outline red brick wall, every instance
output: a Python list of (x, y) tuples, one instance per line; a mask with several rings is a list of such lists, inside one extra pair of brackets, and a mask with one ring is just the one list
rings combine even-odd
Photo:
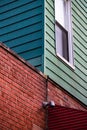
[(32, 68), (29, 67), (16, 58), (6, 50), (5, 50), (2, 48), (0, 48), (0, 130), (10, 130), (8, 129), (17, 130), (32, 130), (34, 124), (34, 126), (36, 125), (42, 128), (44, 128), (45, 124), (45, 111), (42, 107), (42, 102), (46, 99), (45, 94), (45, 86), (46, 82), (45, 78), (38, 73)]
[(82, 106), (82, 104), (80, 102), (70, 95), (65, 91), (62, 89), (60, 89), (60, 87), (50, 80), (49, 79), (48, 86), (48, 99), (49, 101), (52, 100), (56, 103), (55, 104), (67, 107), (76, 109), (81, 110), (86, 110), (86, 108)]
[[(0, 130), (45, 130), (45, 123), (46, 121), (45, 117), (46, 117), (45, 113), (46, 113), (42, 106), (42, 102), (45, 101), (46, 101), (46, 77), (40, 72), (35, 69), (35, 68), (28, 64), (22, 59), (12, 52), (7, 48), (1, 44), (0, 45)], [(54, 83), (50, 80), (48, 80), (48, 99), (50, 100), (54, 100), (56, 104), (57, 104), (69, 107), (73, 107), (77, 109), (83, 109), (85, 110), (78, 102), (65, 92), (62, 90)]]

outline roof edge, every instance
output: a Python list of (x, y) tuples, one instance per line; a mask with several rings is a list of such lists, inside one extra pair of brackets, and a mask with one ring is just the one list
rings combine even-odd
[(7, 51), (9, 52), (7, 53), (9, 53), (17, 59), (19, 60), (24, 64), (33, 70), (37, 73), (41, 75), (43, 77), (47, 79), (47, 75), (45, 75), (39, 70), (33, 66), (28, 62), (20, 56), (15, 52), (5, 45), (4, 43), (0, 42), (0, 48), (2, 48)]

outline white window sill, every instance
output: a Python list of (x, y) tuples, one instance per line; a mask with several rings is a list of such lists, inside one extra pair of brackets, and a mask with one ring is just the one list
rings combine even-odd
[(57, 57), (66, 65), (71, 69), (74, 71), (75, 70), (75, 66), (70, 63), (65, 59), (58, 53), (57, 52)]

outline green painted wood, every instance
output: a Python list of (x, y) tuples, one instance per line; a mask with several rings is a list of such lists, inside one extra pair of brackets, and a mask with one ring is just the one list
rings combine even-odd
[(7, 0), (9, 1), (4, 0), (0, 2), (0, 40), (13, 50), (23, 58), (29, 62), (34, 66), (42, 71), (43, 71), (43, 59), (44, 51), (43, 47), (44, 41), (44, 34), (43, 36), (44, 28), (44, 10), (43, 12), (44, 6), (44, 1), (42, 0), (17, 0)]
[(45, 62), (44, 73), (46, 74), (58, 84), (82, 102), (86, 105), (87, 105), (87, 100), (86, 102), (87, 96), (87, 58), (87, 50), (86, 52), (87, 44), (87, 36), (86, 31), (87, 27), (86, 16), (87, 15), (86, 12), (85, 0), (81, 1), (82, 0), (72, 0), (72, 21), (73, 39), (73, 44), (74, 60), (74, 64), (75, 70), (74, 70), (68, 65), (58, 57), (56, 55), (55, 36), (55, 23), (54, 4), (54, 0), (46, 0), (45, 3), (45, 59), (44, 64)]
[[(80, 75), (80, 76), (82, 76), (83, 80), (85, 79), (86, 82), (86, 78), (85, 75), (86, 75), (86, 72), (85, 69), (87, 68), (84, 66), (86, 61), (84, 59), (82, 60), (82, 58), (77, 54), (77, 57), (79, 57), (73, 61), (77, 60), (78, 64), (80, 64), (79, 66), (80, 66), (80, 69), (82, 74), (83, 72), (84, 76), (83, 75)], [(61, 66), (61, 64), (57, 63), (55, 55), (51, 55), (51, 52), (54, 52), (55, 53), (55, 48), (52, 47), (51, 44), (47, 43), (46, 45), (48, 46), (46, 46), (47, 47), (47, 52), (46, 55), (48, 55), (48, 57), (51, 57), (54, 62), (54, 63), (56, 65), (56, 64), (59, 64)], [(82, 60), (82, 64), (78, 62)], [(67, 72), (68, 70), (65, 70)], [(49, 50), (51, 50), (51, 52)], [(81, 59), (79, 60), (79, 58)], [(64, 66), (62, 66), (64, 68)], [(76, 67), (77, 67), (77, 66)], [(79, 74), (78, 75), (79, 75)]]
[(38, 69), (45, 73), (47, 75), (58, 84), (72, 95), (82, 102), (86, 105), (87, 105), (87, 74), (87, 12), (86, 10), (87, 0), (72, 0), (72, 20), (73, 42), (74, 64), (75, 70), (73, 69), (56, 55), (55, 34), (55, 21), (54, 4), (54, 0), (28, 0), (24, 1), (18, 0), (19, 1), (13, 0), (2, 0), (0, 3), (0, 41), (4, 42), (6, 45), (12, 49), (22, 57)]
[[(64, 80), (63, 82), (62, 78), (54, 74), (53, 72), (46, 68), (47, 73), (50, 73), (51, 75), (51, 77), (56, 83), (61, 84), (62, 88), (68, 91), (71, 95), (76, 97), (77, 98), (75, 95), (78, 95), (78, 98), (80, 101), (86, 105), (87, 104), (87, 100), (86, 99), (87, 97), (86, 97), (77, 91), (74, 89), (72, 89), (74, 88), (69, 86), (71, 85), (68, 85)], [(74, 93), (74, 94), (73, 95), (73, 93)], [(83, 102), (83, 101), (84, 101), (85, 102)]]
[[(47, 58), (47, 62), (49, 61), (50, 63), (49, 64), (47, 63), (47, 67), (49, 67), (50, 66), (51, 69), (53, 69), (56, 75), (57, 74), (57, 75), (62, 75), (60, 77), (65, 79), (65, 77), (67, 77), (67, 81), (70, 82), (70, 80), (74, 79), (75, 82), (78, 82), (78, 85), (80, 81), (80, 84), (82, 84), (82, 87), (83, 85), (86, 82), (86, 78), (85, 79), (80, 75), (75, 74), (75, 72), (74, 73), (73, 72), (69, 70), (69, 68), (68, 68), (67, 67), (65, 68), (65, 66), (61, 64), (61, 62), (58, 61), (57, 63), (59, 64), (59, 68), (58, 65), (56, 64), (56, 59), (55, 56), (52, 55), (52, 54), (51, 55), (49, 51), (48, 50), (46, 54), (49, 55), (49, 57), (51, 56), (51, 59), (50, 58)], [(54, 61), (54, 63), (51, 62), (51, 60)], [(85, 73), (84, 73), (84, 77), (85, 77)], [(68, 80), (68, 78), (71, 78)], [(65, 75), (66, 74), (66, 76)], [(51, 66), (50, 66), (51, 65)], [(52, 66), (52, 67), (51, 67)], [(58, 74), (57, 74), (58, 73)], [(80, 73), (79, 73), (80, 74)], [(67, 77), (68, 76), (68, 77)], [(75, 78), (75, 79), (74, 79)], [(74, 83), (74, 82), (73, 82)]]
[(79, 42), (79, 39), (74, 35), (73, 39), (73, 43), (86, 55), (87, 53), (83, 50), (86, 49), (86, 48), (83, 43), (82, 45), (80, 40)]
[[(85, 43), (83, 45), (86, 49), (86, 36), (85, 39), (78, 33), (79, 32), (75, 30), (77, 29), (74, 29), (75, 26), (73, 26), (73, 29), (74, 39), (75, 37), (80, 41), (78, 42)], [(73, 22), (73, 24), (74, 24), (74, 23)]]

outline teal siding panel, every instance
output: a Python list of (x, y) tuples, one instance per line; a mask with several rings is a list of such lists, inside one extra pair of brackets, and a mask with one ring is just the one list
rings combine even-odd
[[(10, 47), (10, 48), (20, 46), (26, 43), (29, 43), (39, 39), (41, 39), (41, 30), (37, 31), (39, 32), (36, 31), (32, 33), (21, 36), (16, 38), (10, 39), (7, 41), (6, 40), (6, 45)], [(35, 36), (35, 37), (34, 38), (34, 36)], [(10, 42), (11, 42), (11, 43), (10, 44)]]
[(25, 51), (24, 53), (24, 51), (21, 53), (19, 53), (21, 57), (22, 57), (27, 60), (28, 60), (35, 57), (41, 56), (42, 53), (41, 48), (36, 48), (36, 49), (29, 51)]
[(15, 0), (8, 0), (10, 1), (4, 0), (4, 3), (3, 0), (1, 0), (0, 3), (0, 7), (5, 6), (6, 5), (7, 7), (7, 4), (15, 2)]
[[(13, 24), (9, 25), (10, 26), (6, 26), (0, 29), (3, 31), (0, 33), (0, 36), (7, 35), (5, 34), (11, 33), (15, 31), (19, 31), (18, 30), (28, 27), (27, 28), (30, 26), (32, 26), (32, 25), (38, 23), (36, 24), (41, 23), (42, 15), (40, 14), (37, 15), (31, 18), (29, 18), (25, 20), (19, 22), (18, 20), (18, 22), (14, 24), (14, 27)], [(5, 22), (4, 25), (6, 25)], [(35, 22), (34, 20), (35, 18)], [(32, 23), (33, 24), (31, 24), (31, 23)], [(37, 24), (37, 26), (38, 26), (38, 25)]]
[[(1, 0), (0, 3), (0, 7), (6, 7), (5, 11), (4, 8), (1, 8), (1, 13), (6, 13), (6, 11), (12, 10), (18, 7), (23, 6), (26, 4), (28, 4), (34, 1), (35, 0), (31, 0), (27, 1), (29, 0), (19, 2), (21, 1), (19, 0), (7, 0), (9, 1), (5, 0)], [(8, 4), (8, 9), (7, 7)]]
[[(34, 8), (34, 9), (29, 11), (28, 13), (28, 11), (22, 12), (20, 15), (20, 13), (9, 18), (6, 16), (6, 19), (3, 20), (3, 17), (0, 21), (1, 25), (0, 23), (0, 28), (4, 28), (5, 26), (9, 26), (13, 24), (15, 24), (23, 21), (29, 19), (31, 19), (36, 16), (41, 14), (42, 9), (40, 6), (38, 11), (38, 7)], [(2, 14), (3, 14), (3, 13), (2, 12)], [(41, 19), (40, 18), (40, 20), (41, 20)], [(15, 23), (14, 22), (15, 20)]]
[[(13, 17), (13, 13), (14, 15), (15, 16), (27, 11), (30, 11), (36, 8), (40, 9), (38, 8), (41, 6), (42, 6), (41, 0), (39, 0), (39, 3), (38, 0), (34, 0), (36, 1), (32, 0), (30, 3), (28, 0), (28, 3), (24, 2), (23, 5), (19, 6), (17, 6), (17, 1), (16, 0), (15, 5), (16, 7), (10, 10), (6, 10), (8, 9), (7, 6), (9, 5), (1, 7), (4, 8), (4, 12), (1, 11), (0, 16), (1, 14), (2, 20), (3, 20), (7, 19), (11, 17)], [(18, 2), (22, 2), (20, 0)], [(4, 2), (4, 1), (3, 0), (3, 2)], [(10, 4), (11, 4), (11, 3), (10, 2)], [(26, 3), (26, 4), (25, 5), (25, 3)]]
[[(13, 47), (13, 50), (17, 52), (18, 54), (24, 52), (22, 51), (26, 51), (30, 50), (28, 51), (33, 50), (37, 48), (39, 48), (43, 45), (41, 45), (42, 41), (42, 39), (38, 39), (34, 41), (29, 42), (31, 43), (28, 42), (24, 44), (20, 44), (19, 46)], [(33, 47), (32, 45), (33, 43)]]
[(18, 54), (23, 58), (29, 62), (34, 66), (38, 68), (42, 71), (43, 71), (43, 57), (44, 53), (43, 44), (44, 38), (43, 34), (44, 26), (43, 28), (44, 16), (44, 11), (43, 13), (44, 5), (44, 1), (42, 0), (27, 0), (23, 1), (19, 0), (18, 1), (14, 0), (10, 1), (12, 0), (5, 1), (7, 0), (2, 0), (4, 1), (0, 2), (0, 41), (4, 43)]
[(56, 55), (55, 35), (55, 17), (54, 0), (51, 1), (47, 0), (45, 2), (45, 34), (46, 32), (45, 41), (45, 64), (44, 73), (46, 74), (58, 84), (66, 90), (72, 95), (78, 99), (84, 104), (87, 105), (87, 67), (87, 36), (86, 32), (87, 28), (87, 22), (86, 5), (85, 0), (71, 0), (72, 2), (71, 9), (72, 7), (72, 13), (71, 11), (72, 18), (72, 22), (73, 40), (73, 45), (74, 61), (74, 65), (75, 69), (72, 68), (66, 63)]
[[(38, 28), (38, 31), (41, 30), (41, 25), (42, 25), (41, 22), (38, 23), (35, 23), (34, 25), (31, 24), (31, 25), (28, 26), (27, 27), (24, 27), (20, 29), (15, 31), (15, 28), (13, 32), (6, 33), (6, 34), (0, 35), (0, 39), (4, 42), (5, 41), (7, 40), (7, 41), (11, 39), (15, 38), (29, 34), (29, 33), (32, 33), (34, 32), (37, 31), (37, 28)], [(3, 38), (3, 37), (5, 37)], [(2, 39), (3, 39), (3, 40)]]
[(40, 58), (42, 57), (38, 57), (34, 58), (33, 60), (33, 58), (27, 61), (30, 63), (34, 65), (35, 67), (37, 64), (37, 68), (40, 64), (42, 59)]

